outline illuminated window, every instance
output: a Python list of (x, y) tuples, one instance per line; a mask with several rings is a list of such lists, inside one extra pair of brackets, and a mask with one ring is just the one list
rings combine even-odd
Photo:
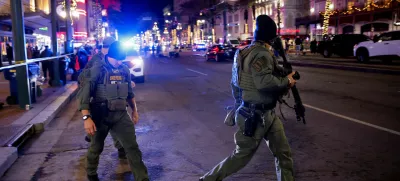
[(50, 0), (36, 0), (37, 5), (38, 9), (39, 10), (40, 10), (46, 13), (47, 14), (51, 13), (50, 12)]

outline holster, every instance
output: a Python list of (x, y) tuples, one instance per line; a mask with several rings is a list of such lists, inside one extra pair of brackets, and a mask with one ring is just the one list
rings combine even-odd
[(243, 132), (243, 135), (250, 137), (253, 137), (259, 123), (261, 123), (261, 116), (254, 111), (256, 110), (251, 108), (250, 111), (251, 112), (248, 112), (243, 109), (239, 109), (239, 114), (241, 114), (244, 118), (245, 116), (245, 128)]
[(91, 106), (91, 111), (92, 119), (97, 123), (102, 123), (107, 124), (105, 123), (109, 115), (109, 111), (108, 106), (106, 100), (105, 102), (95, 103), (94, 102)]

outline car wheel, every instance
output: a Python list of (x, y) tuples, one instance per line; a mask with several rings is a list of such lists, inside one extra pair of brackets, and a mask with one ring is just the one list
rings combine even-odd
[(356, 54), (357, 58), (358, 61), (362, 63), (365, 63), (369, 61), (369, 55), (368, 51), (364, 49), (359, 49), (361, 50), (358, 50)]
[(145, 81), (145, 76), (143, 75), (144, 76), (136, 77), (134, 81), (136, 83), (144, 83)]
[(327, 49), (326, 48), (323, 52), (323, 56), (326, 58), (327, 58), (331, 57), (332, 53)]

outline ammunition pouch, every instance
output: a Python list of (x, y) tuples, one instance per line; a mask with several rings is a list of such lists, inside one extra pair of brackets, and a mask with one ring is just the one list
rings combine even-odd
[(230, 111), (227, 112), (227, 114), (224, 120), (224, 124), (228, 126), (234, 126), (235, 124), (235, 115), (236, 109), (233, 107), (229, 107), (225, 108)]
[(109, 111), (126, 111), (127, 107), (127, 103), (125, 99), (111, 99), (113, 100), (108, 100), (107, 102), (107, 106)]

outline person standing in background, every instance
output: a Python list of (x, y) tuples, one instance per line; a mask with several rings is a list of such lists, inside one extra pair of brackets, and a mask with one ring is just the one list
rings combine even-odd
[(13, 49), (8, 42), (6, 45), (6, 56), (8, 60), (10, 66), (11, 64), (12, 66), (13, 56)]
[[(51, 61), (49, 60), (44, 60), (46, 61), (42, 61), (42, 67), (43, 73), (45, 80), (49, 80), (47, 78), (47, 73), (49, 70), (49, 78), (51, 75), (51, 70), (49, 69), (52, 69), (51, 65)], [(44, 50), (40, 53), (40, 58), (44, 58), (53, 56), (53, 52), (49, 49), (48, 45), (46, 45)]]

